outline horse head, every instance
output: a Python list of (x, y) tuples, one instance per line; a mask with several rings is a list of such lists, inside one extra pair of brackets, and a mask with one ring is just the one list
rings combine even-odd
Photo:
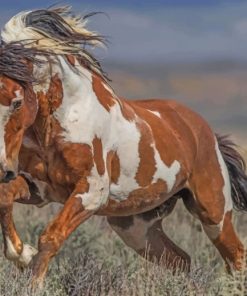
[(0, 48), (0, 182), (8, 182), (17, 176), (18, 164), (18, 156), (22, 142), (25, 130), (34, 122), (37, 112), (37, 103), (36, 96), (33, 90), (32, 85), (33, 80), (31, 63), (32, 56), (30, 50), (26, 50), (20, 45), (12, 43), (13, 44), (2, 44)]
[(0, 44), (0, 131), (0, 181), (6, 182), (15, 177), (18, 166), (18, 156), (25, 130), (34, 122), (37, 115), (37, 111), (39, 108), (39, 115), (47, 116), (57, 108), (61, 102), (63, 94), (61, 78), (62, 80), (64, 76), (68, 77), (64, 68), (71, 70), (78, 74), (79, 64), (88, 70), (98, 75), (105, 81), (107, 81), (106, 75), (102, 69), (100, 64), (88, 51), (85, 47), (94, 46), (103, 46), (106, 42), (104, 37), (94, 32), (88, 31), (85, 27), (87, 19), (91, 14), (83, 17), (73, 16), (67, 7), (55, 9), (25, 12), (13, 17), (4, 27), (1, 32), (2, 44)]

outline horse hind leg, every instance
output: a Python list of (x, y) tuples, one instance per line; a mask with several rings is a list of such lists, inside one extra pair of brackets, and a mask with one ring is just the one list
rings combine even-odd
[(108, 221), (113, 229), (121, 238), (126, 244), (147, 260), (161, 264), (174, 271), (178, 270), (183, 271), (190, 271), (190, 256), (173, 243), (164, 232), (162, 225), (163, 218), (169, 214), (173, 209), (176, 203), (176, 197), (173, 197), (161, 206), (145, 213), (126, 217), (108, 217)]
[(195, 169), (189, 183), (191, 190), (184, 191), (182, 196), (186, 207), (194, 216), (199, 218), (202, 224), (204, 231), (215, 246), (225, 261), (227, 269), (230, 272), (232, 268), (236, 270), (241, 270), (244, 256), (244, 248), (235, 231), (232, 222), (232, 208), (231, 187), (227, 167), (220, 153), (214, 150), (215, 151), (211, 151), (211, 160), (200, 164), (203, 168), (199, 167)]
[(243, 245), (235, 232), (232, 222), (232, 211), (228, 211), (226, 214), (222, 213), (217, 216), (213, 208), (213, 206), (206, 209), (201, 207), (202, 206), (196, 202), (202, 198), (206, 198), (206, 193), (194, 197), (193, 194), (189, 195), (188, 192), (183, 199), (185, 205), (189, 212), (196, 218), (200, 219), (204, 231), (215, 246), (218, 250), (222, 257), (226, 263), (227, 269), (230, 273), (231, 267), (237, 270), (241, 270), (244, 251)]

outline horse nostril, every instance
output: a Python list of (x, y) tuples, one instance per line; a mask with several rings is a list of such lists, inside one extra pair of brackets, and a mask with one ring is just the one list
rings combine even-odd
[(16, 176), (14, 172), (12, 171), (7, 171), (5, 174), (4, 179), (3, 177), (3, 182), (7, 183), (14, 179), (15, 179)]

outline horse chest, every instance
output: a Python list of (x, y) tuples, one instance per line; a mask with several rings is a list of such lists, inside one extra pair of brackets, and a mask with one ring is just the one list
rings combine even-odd
[(43, 153), (40, 150), (28, 147), (23, 147), (20, 156), (20, 170), (22, 175), (27, 179), (30, 184), (31, 193), (33, 201), (36, 205), (36, 200), (39, 199), (41, 205), (47, 203), (51, 201), (55, 201), (60, 203), (64, 203), (69, 196), (72, 190), (70, 185), (72, 181), (71, 176), (65, 169), (64, 162), (58, 157), (52, 157), (51, 155)]

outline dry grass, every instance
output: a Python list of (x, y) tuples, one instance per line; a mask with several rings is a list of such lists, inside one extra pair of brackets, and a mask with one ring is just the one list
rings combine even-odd
[[(65, 244), (59, 255), (52, 262), (43, 290), (32, 294), (28, 285), (30, 277), (28, 271), (21, 273), (1, 255), (0, 260), (0, 295), (13, 296), (35, 295), (40, 296), (50, 295), (54, 296), (59, 295), (82, 296), (86, 295), (113, 296), (118, 295), (127, 296), (136, 295), (140, 296), (171, 295), (246, 295), (246, 278), (247, 270), (232, 277), (226, 275), (222, 261), (217, 252), (203, 233), (200, 224), (188, 214), (181, 203), (177, 207), (173, 214), (164, 221), (164, 228), (171, 237), (193, 257), (193, 268), (189, 275), (182, 274), (172, 275), (170, 271), (146, 262), (125, 246), (117, 236), (112, 232), (103, 218), (94, 217), (78, 229)], [(17, 205), (15, 211), (16, 222), (23, 239), (33, 244), (37, 243), (38, 235), (56, 210), (54, 206), (47, 207), (41, 210), (28, 206), (21, 206)], [(236, 226), (242, 238), (245, 239), (245, 227), (247, 220), (247, 215), (237, 214), (235, 221)]]

